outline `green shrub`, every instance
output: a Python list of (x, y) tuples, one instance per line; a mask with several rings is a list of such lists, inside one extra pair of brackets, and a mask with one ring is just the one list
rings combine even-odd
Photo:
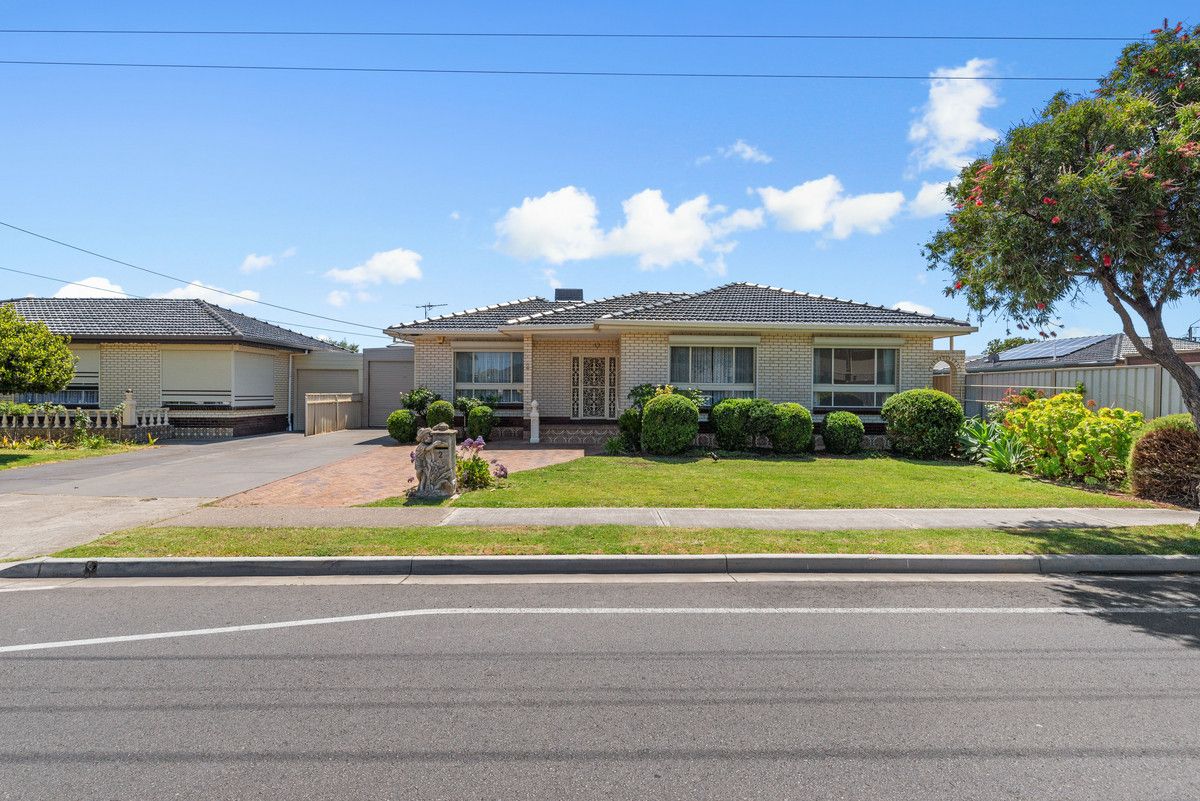
[(462, 414), (467, 419), (471, 410), (479, 406), (488, 406), (493, 408), (497, 405), (502, 402), (501, 397), (496, 394), (488, 394), (479, 396), (461, 396), (455, 399), (454, 404), (455, 409)]
[(1200, 505), (1200, 436), (1194, 428), (1161, 426), (1138, 439), (1132, 450), (1130, 474), (1132, 489), (1138, 496), (1152, 500), (1194, 506)]
[(751, 401), (747, 399), (735, 399), (731, 398), (720, 402), (713, 407), (709, 414), (718, 448), (729, 451), (739, 451), (748, 449), (747, 415)]
[(961, 403), (949, 394), (933, 389), (913, 389), (890, 396), (884, 403), (880, 412), (887, 426), (887, 435), (895, 453), (919, 459), (949, 458), (958, 440), (958, 435), (965, 418)]
[(835, 411), (826, 415), (822, 431), (822, 436), (826, 450), (836, 454), (851, 454), (860, 450), (865, 432), (864, 426), (861, 420), (856, 414), (846, 411)]
[(0, 416), (24, 416), (34, 413), (34, 406), (30, 404), (7, 401), (0, 401)]
[(749, 401), (746, 410), (746, 418), (745, 429), (752, 447), (756, 445), (758, 438), (765, 438), (770, 436), (775, 429), (776, 419), (776, 412), (775, 405), (769, 400), (758, 398)]
[(388, 417), (386, 425), (389, 435), (399, 443), (414, 443), (419, 425), (419, 419), (413, 411), (406, 409), (400, 409), (392, 412)]
[(811, 415), (805, 407), (797, 403), (779, 403), (774, 408), (775, 414), (774, 427), (769, 436), (774, 450), (779, 453), (791, 454), (805, 452), (811, 449), (813, 425)]
[(1031, 452), (1018, 435), (1005, 428), (997, 427), (995, 436), (985, 441), (979, 461), (997, 472), (1018, 473), (1030, 468), (1032, 460)]
[(606, 455), (613, 456), (618, 456), (626, 453), (625, 441), (623, 437), (618, 436), (614, 437), (609, 437), (605, 440), (604, 447)]
[(640, 406), (625, 409), (618, 418), (618, 428), (626, 451), (632, 453), (639, 452), (641, 445), (642, 410)]
[(1154, 418), (1146, 421), (1136, 434), (1138, 438), (1156, 430), (1167, 428), (1182, 430), (1196, 431), (1196, 425), (1191, 415), (1187, 413), (1182, 413)]
[(400, 402), (402, 407), (414, 412), (419, 415), (425, 415), (428, 408), (432, 403), (440, 400), (442, 396), (424, 387), (417, 387), (411, 391), (400, 395)]
[(450, 402), (440, 399), (431, 402), (428, 406), (425, 413), (426, 423), (430, 428), (442, 423), (453, 426), (455, 414), (455, 410), (453, 406)]
[(1001, 435), (1004, 430), (1002, 426), (995, 422), (977, 417), (973, 417), (965, 420), (959, 430), (957, 440), (958, 453), (966, 461), (972, 463), (978, 463), (983, 461), (990, 451), (993, 444)]
[(485, 440), (490, 437), (495, 421), (495, 416), (491, 407), (484, 405), (475, 405), (466, 415), (466, 424), (467, 436), (473, 438), (483, 437)]
[(1118, 409), (1101, 408), (1098, 412), (1091, 409), (1093, 402), (1084, 403), (1082, 396), (1074, 392), (1065, 392), (1050, 398), (1039, 398), (1008, 412), (1005, 425), (1019, 437), (1030, 451), (1034, 473), (1051, 478), (1074, 477), (1093, 484), (1103, 482), (1115, 483), (1122, 478), (1135, 433), (1141, 426), (1144, 417), (1139, 413)]
[(699, 411), (697, 405), (686, 397), (675, 393), (657, 395), (647, 401), (643, 414), (641, 437), (642, 448), (651, 454), (664, 455), (677, 454), (687, 449), (695, 441), (699, 428)]

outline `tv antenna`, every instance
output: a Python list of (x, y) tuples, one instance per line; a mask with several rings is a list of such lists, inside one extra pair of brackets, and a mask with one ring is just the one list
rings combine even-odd
[(449, 305), (445, 303), (427, 303), (423, 304), (418, 304), (414, 307), (424, 309), (425, 318), (428, 319), (430, 309)]

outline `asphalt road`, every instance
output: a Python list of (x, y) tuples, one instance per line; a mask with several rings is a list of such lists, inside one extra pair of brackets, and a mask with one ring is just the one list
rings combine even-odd
[[(506, 584), (308, 582), (302, 586), (261, 586), (229, 579), (220, 586), (84, 581), (53, 590), (0, 589), (0, 798), (101, 798), (508, 799), (647, 798), (892, 799), (1182, 799), (1200, 796), (1200, 587), (1194, 580), (880, 580), (870, 581)], [(4, 653), (5, 646), (371, 614), (382, 617)], [(422, 608), (457, 612), (404, 616)]]

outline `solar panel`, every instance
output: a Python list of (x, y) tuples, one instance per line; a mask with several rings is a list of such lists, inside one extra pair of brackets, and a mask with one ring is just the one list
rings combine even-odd
[(1060, 339), (1054, 339), (1023, 345), (999, 353), (999, 361), (1010, 361), (1034, 359), (1048, 359), (1065, 356), (1109, 339), (1112, 335), (1095, 335), (1091, 336)]

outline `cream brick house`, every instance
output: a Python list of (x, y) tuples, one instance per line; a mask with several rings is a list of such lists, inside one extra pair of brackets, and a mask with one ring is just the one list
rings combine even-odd
[[(70, 347), (77, 359), (73, 381), (64, 392), (15, 398), (31, 402), (49, 401), (75, 408), (111, 408), (122, 401), (125, 390), (131, 389), (140, 408), (170, 408), (170, 421), (179, 436), (233, 436), (287, 430), (297, 369), (312, 359), (328, 360), (328, 354), (343, 354), (350, 363), (361, 363), (361, 357), (291, 330), (196, 299), (85, 298), (26, 298), (3, 301), (26, 319), (42, 321), (55, 333), (70, 336)], [(339, 390), (361, 392), (361, 382)]]
[[(776, 402), (795, 401), (811, 409), (819, 422), (828, 411), (847, 408), (863, 416), (868, 425), (879, 422), (878, 409), (888, 394), (931, 385), (935, 366), (949, 369), (952, 392), (962, 399), (964, 351), (954, 349), (953, 338), (978, 330), (963, 321), (754, 284), (734, 283), (695, 293), (638, 292), (586, 302), (579, 290), (559, 290), (554, 300), (532, 297), (393, 326), (385, 332), (414, 344), (414, 382), (449, 398), (489, 395), (501, 397), (500, 411), (513, 427), (527, 427), (533, 400), (537, 401), (543, 431), (574, 430), (573, 438), (584, 440), (605, 436), (628, 401), (629, 391), (640, 384), (669, 384), (701, 390), (709, 406), (727, 397), (762, 397)], [(937, 340), (949, 340), (944, 348), (935, 348)]]

